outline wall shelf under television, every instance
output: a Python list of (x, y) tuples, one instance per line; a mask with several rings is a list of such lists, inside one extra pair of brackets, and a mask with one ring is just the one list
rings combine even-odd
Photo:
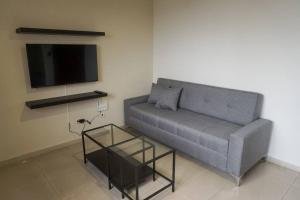
[(90, 31), (74, 30), (55, 29), (34, 28), (25, 27), (20, 27), (16, 29), (16, 33), (19, 34), (37, 34), (56, 35), (63, 35), (80, 36), (105, 36), (105, 32)]
[(95, 98), (106, 97), (107, 95), (107, 93), (106, 92), (98, 91), (93, 91), (95, 92), (91, 92), (76, 94), (69, 95), (56, 97), (43, 99), (36, 100), (30, 101), (26, 101), (25, 103), (28, 108), (33, 109), (45, 107), (57, 105), (74, 102), (86, 100)]

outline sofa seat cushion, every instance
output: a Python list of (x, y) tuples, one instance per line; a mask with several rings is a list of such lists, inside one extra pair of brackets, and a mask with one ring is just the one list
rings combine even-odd
[(190, 111), (183, 109), (178, 109), (177, 112), (155, 108), (154, 104), (142, 103), (143, 104), (138, 104), (131, 107), (132, 116), (140, 120), (158, 128), (181, 137), (187, 140), (198, 144), (221, 154), (226, 157), (227, 155), (229, 135), (242, 127), (236, 124), (215, 118), (203, 115)]

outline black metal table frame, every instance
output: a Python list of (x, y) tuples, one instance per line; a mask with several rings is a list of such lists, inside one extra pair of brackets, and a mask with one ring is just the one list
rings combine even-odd
[[(143, 167), (152, 163), (153, 177), (153, 181), (155, 181), (155, 174), (160, 176), (170, 183), (144, 198), (146, 200), (150, 199), (161, 192), (170, 187), (172, 187), (172, 192), (176, 191), (175, 190), (175, 165), (176, 151), (170, 147), (171, 150), (155, 158), (155, 145), (154, 145), (148, 141), (145, 141), (143, 135), (136, 136), (136, 135), (120, 127), (113, 124), (108, 124), (106, 125), (87, 130), (82, 132), (82, 142), (84, 158), (84, 163), (87, 164), (86, 152), (85, 141), (85, 137), (86, 137), (107, 151), (107, 160), (106, 160), (108, 172), (108, 185), (109, 189), (112, 189), (112, 184), (110, 174), (109, 158), (111, 153), (120, 157), (120, 162), (129, 162), (118, 154), (113, 152), (110, 148), (136, 139), (142, 139), (143, 143), (143, 149), (135, 152), (127, 156), (132, 156), (143, 152), (143, 163), (137, 167), (135, 167), (135, 180), (136, 200), (139, 200), (139, 170)], [(87, 132), (98, 129), (102, 128), (111, 126), (112, 145), (106, 147), (96, 140), (86, 133)], [(172, 179), (167, 177), (155, 169), (155, 162), (160, 159), (172, 153)], [(113, 126), (125, 132), (134, 136), (133, 138), (114, 144)], [(125, 196), (131, 200), (135, 200), (131, 196), (124, 191), (124, 187), (121, 185), (121, 187), (115, 186), (121, 193), (123, 199)], [(150, 150), (148, 149), (153, 149), (153, 159), (149, 160), (150, 161), (145, 161), (145, 151)], [(122, 183), (123, 172), (122, 167), (120, 167), (121, 179), (121, 183)], [(145, 149), (144, 145), (145, 142), (151, 146), (146, 148)], [(122, 163), (119, 164), (122, 166)]]

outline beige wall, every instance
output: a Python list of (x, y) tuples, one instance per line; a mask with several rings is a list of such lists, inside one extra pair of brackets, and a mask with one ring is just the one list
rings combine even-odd
[[(84, 117), (89, 119), (96, 114), (97, 100), (91, 100), (69, 104), (69, 108), (63, 105), (33, 110), (28, 109), (23, 103), (27, 100), (35, 99), (96, 90), (102, 90), (108, 92), (109, 109), (105, 114), (105, 118), (95, 120), (94, 126), (111, 122), (121, 125), (123, 124), (123, 98), (144, 94), (149, 92), (152, 79), (152, 0), (49, 0), (45, 1), (37, 0), (0, 0), (0, 66), (1, 70), (0, 81), (0, 161), (9, 159), (32, 152), (73, 140), (79, 137), (68, 133), (68, 125), (69, 119), (74, 130), (79, 130), (79, 126), (75, 123), (77, 118)], [(69, 43), (98, 44), (99, 81), (95, 83), (87, 83), (34, 89), (30, 89), (25, 48), (25, 43)], [(104, 31), (112, 34), (108, 37), (82, 37), (62, 36), (28, 35), (15, 34), (15, 29), (19, 26)]]
[(165, 77), (219, 86), (259, 92), (264, 94), (263, 116), (275, 122), (269, 152), (269, 156), (274, 160), (279, 160), (296, 169), (300, 169), (300, 132), (299, 128), (300, 116), (300, 92), (299, 88), (300, 82), (300, 20), (300, 1), (288, 0), (191, 0), (185, 1), (179, 0), (154, 0), (154, 81), (159, 77)]

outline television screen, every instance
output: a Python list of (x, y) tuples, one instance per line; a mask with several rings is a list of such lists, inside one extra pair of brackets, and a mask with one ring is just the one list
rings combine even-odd
[(96, 45), (87, 45), (53, 44), (26, 44), (27, 57), (31, 84), (31, 87), (35, 88), (39, 87), (50, 86), (75, 83), (97, 81), (98, 77), (97, 54)]

